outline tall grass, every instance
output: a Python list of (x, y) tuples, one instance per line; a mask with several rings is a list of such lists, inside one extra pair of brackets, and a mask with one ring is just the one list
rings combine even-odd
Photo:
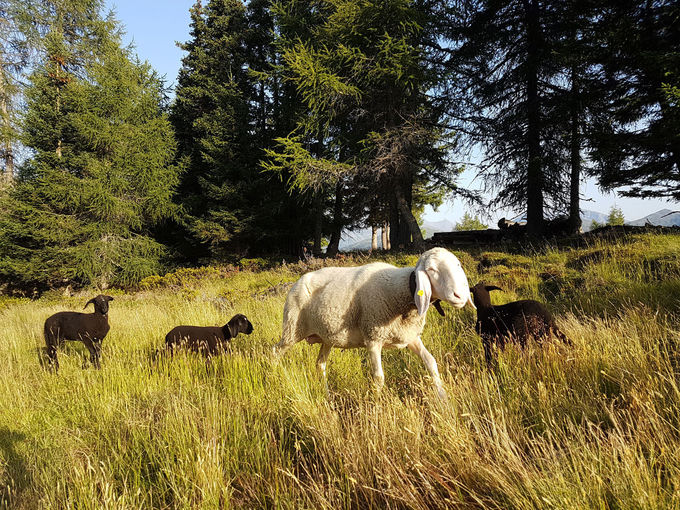
[[(430, 313), (423, 340), (440, 364), (449, 402), (438, 400), (419, 360), (407, 351), (385, 351), (386, 388), (377, 395), (371, 388), (364, 351), (332, 351), (328, 366), (329, 397), (313, 369), (317, 349), (301, 343), (279, 362), (270, 358), (271, 347), (279, 337), (286, 286), (306, 269), (298, 265), (258, 272), (236, 272), (207, 269), (152, 279), (137, 293), (116, 292), (110, 313), (111, 331), (104, 343), (101, 371), (90, 368), (86, 348), (72, 342), (60, 352), (61, 370), (57, 377), (40, 367), (43, 319), (59, 310), (80, 308), (92, 292), (69, 298), (48, 295), (38, 301), (8, 300), (1, 302), (0, 381), (0, 508), (206, 508), (257, 507), (308, 508), (680, 508), (680, 262), (680, 242), (677, 237), (649, 235), (612, 245), (600, 244), (578, 249), (543, 249), (534, 253), (458, 252), (472, 284), (480, 278), (505, 288), (493, 298), (498, 303), (528, 296), (548, 301), (574, 347), (550, 344), (523, 352), (511, 346), (499, 355), (495, 370), (486, 370), (472, 312), (449, 310), (446, 318)], [(152, 356), (167, 331), (176, 324), (222, 325), (236, 312), (245, 313), (256, 327), (252, 335), (237, 337), (231, 353), (206, 362), (196, 355), (182, 355), (152, 363)], [(413, 265), (415, 256), (401, 256), (390, 261)]]

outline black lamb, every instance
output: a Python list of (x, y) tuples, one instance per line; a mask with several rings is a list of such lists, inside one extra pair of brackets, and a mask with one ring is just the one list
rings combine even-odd
[(570, 345), (571, 341), (558, 329), (551, 313), (543, 304), (534, 300), (521, 300), (497, 306), (492, 306), (489, 292), (493, 290), (503, 290), (496, 286), (479, 283), (470, 289), (477, 309), (477, 320), (475, 329), (482, 339), (485, 357), (487, 364), (491, 364), (492, 356), (491, 349), (494, 342), (502, 350), (508, 340), (513, 340), (518, 342), (523, 349), (526, 345), (527, 341), (530, 336), (539, 343), (545, 338), (554, 335), (565, 343)]
[(240, 333), (251, 334), (253, 330), (253, 326), (244, 314), (236, 314), (228, 323), (221, 327), (205, 327), (184, 325), (173, 328), (165, 337), (165, 343), (166, 349), (172, 352), (175, 348), (182, 347), (186, 348), (194, 352), (199, 352), (207, 356), (213, 356), (218, 354), (221, 349), (225, 349), (232, 338), (236, 337)]
[(96, 368), (100, 368), (100, 358), (102, 342), (110, 328), (108, 321), (109, 302), (113, 300), (113, 296), (99, 295), (86, 302), (85, 309), (91, 302), (96, 310), (92, 313), (73, 312), (69, 311), (59, 312), (46, 319), (44, 326), (44, 333), (47, 349), (47, 354), (51, 365), (58, 371), (59, 365), (57, 355), (57, 347), (62, 346), (66, 340), (83, 342), (90, 352), (90, 358), (92, 363)]

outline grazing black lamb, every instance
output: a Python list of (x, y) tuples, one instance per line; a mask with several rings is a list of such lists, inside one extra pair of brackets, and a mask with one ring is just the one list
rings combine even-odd
[(477, 320), (475, 329), (482, 339), (486, 362), (490, 365), (492, 358), (491, 347), (495, 342), (502, 350), (508, 340), (516, 340), (523, 349), (531, 336), (540, 344), (543, 338), (554, 335), (570, 346), (572, 342), (558, 329), (551, 313), (543, 304), (534, 300), (525, 300), (517, 301), (498, 306), (492, 306), (489, 292), (493, 290), (503, 290), (496, 286), (479, 283), (470, 289), (477, 311)]
[(199, 352), (207, 356), (213, 356), (218, 354), (220, 350), (226, 348), (231, 339), (235, 337), (240, 333), (251, 334), (253, 330), (253, 326), (244, 314), (236, 314), (228, 323), (221, 327), (205, 327), (184, 325), (173, 328), (165, 337), (165, 344), (166, 350), (172, 352), (179, 347), (183, 347), (195, 352)]
[(100, 368), (100, 358), (102, 342), (110, 328), (108, 321), (109, 302), (113, 300), (113, 296), (99, 295), (86, 302), (85, 309), (91, 302), (96, 310), (92, 313), (73, 312), (69, 311), (59, 312), (46, 319), (44, 326), (44, 333), (47, 349), (47, 354), (51, 364), (58, 372), (59, 365), (57, 355), (57, 347), (62, 346), (65, 340), (84, 342), (90, 353), (90, 360), (96, 368)]

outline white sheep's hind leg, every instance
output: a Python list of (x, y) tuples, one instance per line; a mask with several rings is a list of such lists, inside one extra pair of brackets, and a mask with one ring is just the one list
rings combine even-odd
[(273, 346), (272, 350), (275, 357), (282, 357), (288, 349), (303, 339), (298, 333), (298, 322), (299, 316), (295, 310), (291, 311), (286, 307), (284, 313), (284, 317), (281, 340), (277, 344)]
[(374, 383), (378, 390), (382, 388), (384, 384), (384, 375), (382, 367), (381, 359), (381, 355), (382, 345), (374, 344), (367, 348), (368, 350), (369, 358), (371, 365), (371, 373)]
[(407, 346), (407, 347), (421, 358), (435, 385), (439, 396), (443, 400), (447, 400), (447, 396), (442, 384), (436, 362), (434, 358), (425, 347), (419, 335), (418, 339)]
[(330, 396), (326, 374), (326, 364), (329, 354), (331, 350), (331, 346), (326, 344), (322, 343), (320, 349), (317, 359), (316, 364), (317, 370), (320, 376), (322, 377), (327, 397)]

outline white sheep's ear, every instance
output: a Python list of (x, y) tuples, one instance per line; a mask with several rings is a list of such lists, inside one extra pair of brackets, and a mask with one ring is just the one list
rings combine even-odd
[(467, 304), (471, 306), (472, 308), (476, 310), (477, 308), (474, 303), (472, 296), (473, 295), (469, 295), (468, 298)]
[(420, 316), (424, 316), (429, 307), (432, 294), (432, 289), (430, 280), (427, 274), (424, 270), (416, 268), (415, 273), (416, 289), (414, 295), (414, 301)]

